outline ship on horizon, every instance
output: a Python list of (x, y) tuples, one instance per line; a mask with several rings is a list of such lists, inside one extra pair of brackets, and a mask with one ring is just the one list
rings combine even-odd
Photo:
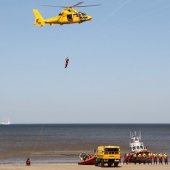
[(0, 124), (3, 125), (10, 125), (11, 123), (9, 120), (7, 121), (2, 121)]

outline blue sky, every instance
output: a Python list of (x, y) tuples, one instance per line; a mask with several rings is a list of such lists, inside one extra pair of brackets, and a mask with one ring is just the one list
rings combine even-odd
[[(10, 119), (12, 123), (169, 123), (170, 117), (170, 81), (169, 77), (170, 73), (170, 0), (107, 0), (103, 1), (99, 0), (88, 0), (84, 1), (84, 5), (89, 4), (101, 4), (101, 6), (88, 8), (77, 9), (93, 16), (92, 21), (80, 24), (70, 25), (56, 25), (52, 27), (48, 26), (40, 28), (33, 25), (34, 17), (32, 11), (33, 8), (38, 8), (44, 18), (52, 17), (58, 14), (62, 9), (42, 7), (41, 4), (62, 5), (70, 5), (78, 2), (74, 0), (65, 1), (39, 0), (20, 1), (22, 0), (1, 0), (0, 3), (0, 75), (1, 80), (0, 87), (0, 120), (5, 120)], [(64, 70), (64, 60), (67, 55), (70, 59), (69, 68)]]

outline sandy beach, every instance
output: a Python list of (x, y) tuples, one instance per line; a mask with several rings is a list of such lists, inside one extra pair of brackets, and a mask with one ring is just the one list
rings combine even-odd
[[(0, 166), (0, 170), (34, 170), (94, 170), (101, 169), (101, 167), (96, 167), (92, 165), (90, 166), (81, 165), (73, 164), (33, 164), (30, 166), (26, 166), (23, 164), (1, 164)], [(104, 167), (107, 169), (118, 169), (133, 170), (162, 170), (162, 169), (166, 170), (170, 170), (170, 165), (146, 165), (140, 164), (142, 165), (127, 164), (129, 165), (122, 165), (116, 168), (114, 167)]]

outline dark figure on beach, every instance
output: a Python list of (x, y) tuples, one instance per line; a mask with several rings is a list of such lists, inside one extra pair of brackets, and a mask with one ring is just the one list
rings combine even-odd
[(65, 60), (65, 68), (67, 68), (69, 62), (69, 58), (67, 57)]
[(137, 155), (135, 153), (133, 156), (134, 163), (136, 164), (137, 162)]
[(144, 152), (142, 155), (142, 161), (145, 165), (146, 161), (146, 154)]
[(141, 162), (142, 158), (142, 155), (140, 153), (137, 155), (139, 164), (143, 163)]
[(26, 162), (26, 166), (30, 166), (31, 165), (31, 161), (30, 158), (27, 158)]
[(157, 156), (159, 156), (159, 164), (162, 164), (162, 153), (161, 153)]
[(163, 156), (165, 164), (169, 165), (168, 164), (168, 157), (167, 153), (163, 153), (165, 154)]
[(157, 164), (157, 156), (156, 151), (153, 155), (154, 164)]
[(152, 153), (149, 153), (148, 156), (148, 164), (152, 164)]
[(126, 163), (126, 158), (127, 160), (126, 152), (123, 156), (123, 164)]
[(124, 156), (123, 165), (124, 163), (128, 164), (128, 156), (129, 158), (128, 154), (125, 153)]

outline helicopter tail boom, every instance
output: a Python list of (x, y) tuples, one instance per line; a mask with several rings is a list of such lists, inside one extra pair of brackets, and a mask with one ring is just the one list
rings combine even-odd
[(37, 9), (33, 9), (33, 13), (35, 17), (34, 24), (34, 25), (39, 26), (45, 26), (46, 24), (44, 19), (40, 13)]

